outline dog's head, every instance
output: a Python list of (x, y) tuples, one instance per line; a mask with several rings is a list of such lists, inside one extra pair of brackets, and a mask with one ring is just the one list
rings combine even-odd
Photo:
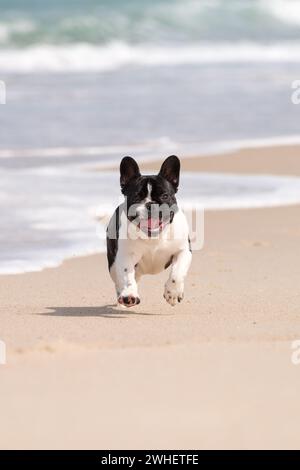
[(164, 229), (166, 225), (172, 223), (174, 216), (178, 209), (175, 195), (179, 186), (180, 161), (177, 156), (172, 155), (164, 161), (158, 174), (146, 176), (141, 175), (139, 167), (136, 161), (132, 158), (127, 156), (122, 159), (120, 166), (120, 179), (121, 189), (126, 199), (126, 207), (128, 220), (134, 223), (142, 230), (150, 236), (157, 234)]

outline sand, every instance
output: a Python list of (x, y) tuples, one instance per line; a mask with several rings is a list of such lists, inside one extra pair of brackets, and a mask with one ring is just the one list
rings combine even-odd
[[(296, 206), (267, 209), (207, 212), (205, 216), (205, 244), (203, 250), (194, 253), (192, 266), (187, 280), (184, 303), (172, 308), (162, 297), (165, 274), (145, 277), (141, 283), (141, 304), (133, 309), (116, 308), (113, 286), (108, 275), (104, 254), (67, 260), (59, 267), (35, 273), (0, 277), (0, 338), (7, 344), (7, 365), (0, 365), (0, 448), (74, 448), (127, 449), (300, 448), (299, 424), (300, 412), (299, 392), (300, 384), (300, 366), (292, 363), (292, 342), (300, 337), (300, 263), (300, 207)], [(289, 174), (300, 175), (299, 147), (245, 150), (232, 155), (186, 159), (182, 165), (186, 170)]]

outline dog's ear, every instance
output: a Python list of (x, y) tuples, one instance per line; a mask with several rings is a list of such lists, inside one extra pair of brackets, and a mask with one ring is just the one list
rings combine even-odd
[(134, 178), (136, 178), (140, 176), (140, 172), (139, 167), (137, 163), (132, 157), (127, 156), (122, 159), (122, 160), (120, 164), (120, 181), (121, 189), (123, 189), (128, 182)]
[(174, 155), (172, 155), (167, 158), (163, 163), (160, 170), (159, 175), (166, 179), (168, 181), (172, 184), (176, 192), (178, 188), (179, 183), (180, 167), (180, 161), (178, 157)]

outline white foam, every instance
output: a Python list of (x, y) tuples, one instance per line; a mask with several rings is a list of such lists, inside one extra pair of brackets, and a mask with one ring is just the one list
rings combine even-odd
[[(132, 154), (139, 158), (140, 162), (155, 160), (158, 155), (177, 152), (180, 158), (191, 157), (198, 158), (202, 156), (210, 156), (218, 154), (226, 154), (230, 152), (245, 149), (300, 145), (300, 135), (288, 135), (284, 136), (268, 137), (252, 139), (241, 139), (212, 142), (207, 141), (199, 142), (176, 142), (167, 137), (164, 137), (135, 144), (93, 146), (61, 147), (27, 148), (0, 148), (0, 159), (27, 158), (32, 158), (41, 159), (40, 164), (42, 164), (42, 159), (48, 157), (70, 158), (75, 157), (82, 157), (81, 167), (89, 167), (90, 164), (84, 165), (84, 161), (88, 160), (88, 157), (101, 157), (96, 163), (97, 167), (102, 169), (109, 168), (118, 167), (120, 162), (120, 157)], [(44, 166), (38, 170), (50, 174), (55, 174), (61, 172), (61, 169), (54, 166)]]
[[(158, 151), (163, 151), (169, 149), (176, 148), (177, 144), (167, 137), (162, 137), (160, 138), (151, 140), (135, 144), (92, 146), (83, 146), (71, 147), (73, 146), (57, 147), (29, 148), (0, 148), (0, 158), (11, 158), (18, 157), (25, 158), (32, 157), (36, 158), (53, 157), (61, 157), (92, 156), (107, 156), (116, 155), (120, 156), (130, 152), (139, 153), (144, 153)], [(110, 167), (112, 164), (111, 159), (107, 163)]]
[(181, 192), (182, 202), (182, 206), (188, 209), (192, 207), (208, 210), (246, 209), (257, 208), (276, 207), (290, 205), (295, 205), (300, 203), (300, 178), (289, 176), (285, 177), (281, 176), (263, 175), (244, 175), (217, 173), (202, 173), (197, 175), (187, 172), (181, 177), (182, 185)]
[(22, 33), (22, 34), (27, 33), (31, 33), (35, 30), (35, 26), (33, 22), (27, 19), (18, 19), (20, 20), (4, 22), (0, 21), (0, 44), (4, 44), (9, 42), (11, 36), (17, 33), (19, 34)]
[(270, 15), (278, 19), (282, 22), (293, 25), (300, 25), (300, 4), (298, 0), (262, 0), (262, 5)]
[(166, 46), (142, 45), (131, 45), (121, 42), (115, 42), (101, 46), (86, 44), (60, 45), (41, 45), (20, 49), (0, 49), (0, 68), (2, 73), (12, 72), (17, 73), (50, 72), (58, 73), (63, 72), (83, 72), (92, 71), (103, 72), (117, 69), (126, 66), (152, 66), (192, 64), (267, 62), (300, 62), (300, 42), (292, 42), (264, 44), (247, 42), (233, 43), (207, 43)]

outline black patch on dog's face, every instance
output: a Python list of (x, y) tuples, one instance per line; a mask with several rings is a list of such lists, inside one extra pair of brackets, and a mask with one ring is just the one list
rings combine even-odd
[(177, 157), (171, 156), (166, 159), (163, 164), (158, 175), (142, 176), (135, 160), (130, 157), (124, 157), (120, 166), (120, 180), (122, 192), (126, 198), (127, 206), (127, 216), (130, 221), (137, 221), (138, 212), (144, 204), (145, 208), (143, 217), (146, 217), (147, 210), (149, 218), (156, 218), (165, 223), (171, 223), (175, 214), (178, 209), (175, 195), (177, 191), (179, 182), (180, 162)]
[(148, 195), (148, 190), (150, 186), (151, 189), (151, 201), (148, 203), (159, 204), (157, 205), (167, 204), (169, 207), (176, 203), (175, 191), (171, 184), (165, 179), (158, 175), (159, 176), (141, 176), (131, 182), (124, 188), (122, 192), (126, 196), (128, 205), (130, 206), (134, 204), (140, 204), (146, 199)]

